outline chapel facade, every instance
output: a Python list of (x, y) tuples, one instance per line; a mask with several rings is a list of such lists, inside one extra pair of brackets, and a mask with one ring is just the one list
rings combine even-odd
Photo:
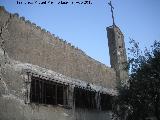
[(12, 14), (8, 12), (1, 5), (0, 10), (0, 109), (0, 119), (9, 120), (60, 120), (110, 120), (112, 116), (112, 99), (118, 94), (116, 89), (117, 81), (126, 81), (128, 78), (128, 71), (125, 69), (127, 61), (123, 34), (117, 26), (113, 25), (107, 28), (108, 43), (111, 63), (111, 68), (95, 60), (87, 55), (81, 50), (68, 43), (64, 40), (45, 30), (35, 24), (16, 14)]

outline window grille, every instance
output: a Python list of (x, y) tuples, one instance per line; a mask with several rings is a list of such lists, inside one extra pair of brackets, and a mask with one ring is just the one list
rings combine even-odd
[[(98, 92), (87, 88), (75, 87), (74, 88), (72, 92), (69, 90), (69, 86), (61, 83), (58, 83), (53, 80), (48, 79), (40, 76), (34, 76), (33, 73), (30, 77), (31, 82), (30, 86), (29, 95), (26, 95), (30, 97), (29, 101), (32, 103), (41, 104), (58, 105), (58, 104), (62, 105), (66, 108), (67, 108), (71, 109), (75, 104), (75, 108), (91, 109), (98, 110), (107, 111), (112, 109), (112, 105), (111, 100), (112, 102), (112, 96), (107, 94), (101, 93)], [(72, 106), (71, 104), (72, 102)]]
[(69, 104), (67, 102), (67, 90), (68, 86), (63, 84), (57, 83), (53, 81), (49, 80), (45, 80), (45, 79), (33, 76), (31, 76), (31, 83), (30, 98), (30, 102), (44, 104), (56, 105), (58, 104), (65, 105)]

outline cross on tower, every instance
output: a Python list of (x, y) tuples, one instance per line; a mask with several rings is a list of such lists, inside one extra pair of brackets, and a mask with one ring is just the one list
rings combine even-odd
[(111, 1), (108, 3), (111, 8), (112, 16), (113, 22), (113, 26), (115, 26), (115, 24), (113, 12), (114, 7), (112, 5)]

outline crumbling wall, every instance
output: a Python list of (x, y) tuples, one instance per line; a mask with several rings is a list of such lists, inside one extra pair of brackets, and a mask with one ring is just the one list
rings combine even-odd
[[(65, 41), (62, 40), (48, 32), (47, 32), (29, 21), (25, 20), (24, 17), (20, 17), (19, 18), (17, 14), (11, 14), (7, 13), (1, 6), (0, 15), (0, 25), (3, 30), (1, 30), (1, 35), (3, 38), (3, 46), (6, 51), (11, 58), (25, 63), (29, 63), (37, 65), (52, 70), (70, 77), (83, 80), (110, 88), (114, 88), (115, 84), (115, 79), (116, 79), (114, 70), (95, 60), (86, 55), (84, 52), (73, 46)], [(2, 42), (2, 38), (0, 41)]]
[(100, 111), (89, 110), (79, 109), (71, 108), (73, 109), (66, 109), (61, 106), (56, 106), (39, 104), (29, 103), (26, 102), (26, 80), (27, 78), (24, 70), (17, 68), (15, 68), (15, 64), (16, 64), (20, 62), (10, 59), (6, 51), (5, 53), (0, 47), (0, 120), (110, 120), (110, 113), (107, 111), (104, 112)]

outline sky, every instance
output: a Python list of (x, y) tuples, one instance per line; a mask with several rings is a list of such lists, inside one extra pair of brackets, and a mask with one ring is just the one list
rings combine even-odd
[[(97, 60), (109, 66), (110, 66), (110, 61), (108, 43), (106, 28), (107, 27), (112, 25), (112, 20), (110, 8), (108, 4), (109, 0), (90, 0), (91, 4), (79, 4), (75, 2), (85, 2), (85, 0), (46, 0), (49, 4), (37, 4), (46, 1), (44, 0), (28, 0), (0, 0), (0, 5), (5, 7), (6, 10), (11, 13), (17, 13), (21, 16), (24, 16), (26, 20), (29, 20), (42, 28), (44, 28), (49, 31), (56, 36), (63, 39), (82, 50), (88, 55)], [(154, 40), (160, 40), (160, 0), (111, 0), (114, 7), (114, 11), (115, 21), (116, 25), (119, 26), (124, 35), (125, 39), (126, 49), (131, 47), (129, 43), (130, 38), (134, 39), (139, 43), (141, 48), (144, 49), (145, 46), (148, 47), (153, 44)], [(68, 4), (58, 4), (59, 1), (68, 2)], [(34, 2), (34, 4), (24, 4), (29, 2)], [(17, 4), (17, 1), (23, 3), (21, 4)]]

